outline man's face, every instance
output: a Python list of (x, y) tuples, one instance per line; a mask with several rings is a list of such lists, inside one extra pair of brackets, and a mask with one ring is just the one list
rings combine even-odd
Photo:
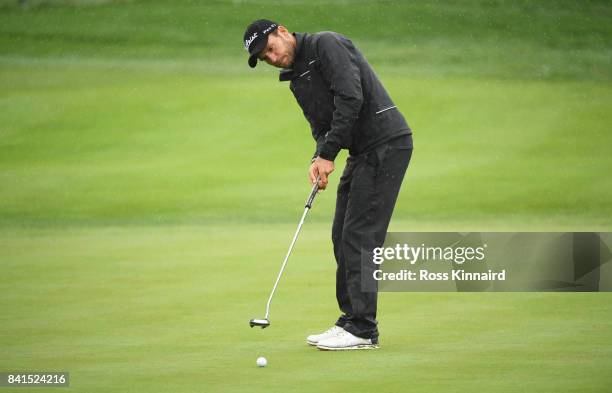
[(290, 68), (293, 64), (295, 49), (291, 35), (285, 27), (279, 26), (277, 30), (268, 36), (267, 46), (259, 54), (259, 60), (263, 61), (273, 66), (280, 68)]

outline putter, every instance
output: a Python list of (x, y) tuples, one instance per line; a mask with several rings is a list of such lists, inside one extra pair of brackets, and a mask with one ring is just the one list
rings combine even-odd
[(250, 327), (258, 326), (263, 329), (270, 326), (269, 315), (271, 302), (292, 250), (295, 244), (306, 216), (311, 207), (319, 188), (318, 184), (320, 180), (318, 176), (306, 203), (304, 211), (286, 255), (277, 278), (267, 302), (265, 318), (261, 319), (251, 319), (249, 323)]

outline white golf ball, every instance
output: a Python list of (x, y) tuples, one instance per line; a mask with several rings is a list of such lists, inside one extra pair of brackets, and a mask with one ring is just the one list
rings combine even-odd
[(265, 367), (267, 365), (267, 361), (265, 357), (258, 357), (256, 361), (258, 367)]

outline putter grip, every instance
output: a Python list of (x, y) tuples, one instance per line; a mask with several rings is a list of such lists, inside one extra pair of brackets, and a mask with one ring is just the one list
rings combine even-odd
[(310, 209), (314, 200), (316, 195), (317, 195), (318, 189), (319, 188), (318, 185), (319, 178), (318, 177), (314, 185), (307, 201), (304, 207)]

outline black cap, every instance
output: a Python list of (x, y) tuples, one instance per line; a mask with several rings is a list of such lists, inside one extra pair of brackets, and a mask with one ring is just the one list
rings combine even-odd
[(269, 34), (273, 32), (278, 28), (278, 24), (272, 21), (263, 19), (259, 19), (250, 24), (247, 28), (244, 34), (244, 46), (249, 54), (248, 64), (253, 69), (257, 64), (258, 56), (261, 51), (266, 48)]

